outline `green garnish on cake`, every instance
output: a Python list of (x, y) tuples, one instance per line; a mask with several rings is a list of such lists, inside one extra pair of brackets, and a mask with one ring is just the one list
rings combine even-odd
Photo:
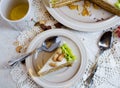
[(120, 0), (118, 0), (115, 4), (115, 5), (119, 10), (120, 8)]
[(76, 60), (76, 56), (74, 55), (72, 51), (67, 44), (63, 44), (61, 47), (62, 51), (65, 55), (65, 57), (67, 61), (72, 61)]
[(50, 0), (51, 5), (52, 4), (56, 4), (57, 1), (58, 3), (58, 0)]

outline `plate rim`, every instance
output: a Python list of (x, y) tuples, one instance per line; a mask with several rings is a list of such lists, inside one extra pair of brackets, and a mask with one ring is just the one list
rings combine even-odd
[[(101, 29), (101, 31), (109, 28), (114, 26), (118, 24), (120, 19), (119, 17), (115, 15), (116, 16), (111, 17), (111, 19), (106, 20), (102, 22), (92, 23), (88, 23), (78, 22), (73, 20), (69, 21), (67, 19), (71, 20), (69, 18), (65, 16), (64, 18), (64, 16), (60, 16), (57, 12), (58, 11), (53, 8), (51, 8), (47, 5), (47, 1), (46, 0), (42, 0), (43, 3), (45, 7), (52, 16), (53, 17), (59, 22), (69, 28), (74, 29), (72, 30), (82, 31), (89, 32), (100, 31)], [(85, 26), (78, 26), (80, 25), (87, 25)], [(74, 21), (72, 24), (71, 21)]]
[[(87, 54), (84, 46), (80, 39), (79, 38), (79, 43), (78, 41), (74, 42), (79, 44), (81, 45), (77, 47), (80, 47), (78, 48), (82, 50), (81, 53), (81, 58), (85, 58), (82, 60), (80, 61), (82, 61), (81, 66), (83, 66), (79, 69), (74, 78), (74, 80), (76, 79), (77, 81), (78, 77), (78, 76), (83, 75), (83, 74), (85, 71), (86, 66), (87, 62), (87, 55), (84, 54)], [(67, 32), (68, 35), (72, 34), (73, 36), (72, 32), (68, 31), (70, 30), (58, 29), (52, 29), (47, 31), (46, 31), (41, 34), (41, 33), (33, 39), (33, 40), (30, 44), (30, 45), (27, 50), (27, 52), (30, 52), (31, 50), (30, 46), (31, 47), (32, 47), (35, 41), (39, 39), (41, 39), (39, 38), (49, 32), (53, 33), (51, 32), (55, 33), (58, 32), (58, 33), (62, 32), (60, 33), (65, 33), (66, 34)], [(31, 70), (30, 65), (30, 63), (32, 63), (30, 60), (30, 58), (27, 58), (26, 61), (26, 66), (29, 73), (32, 78), (37, 84), (41, 85), (42, 84), (38, 82), (39, 80), (39, 78), (33, 76), (29, 70), (30, 68)], [(68, 84), (62, 83), (61, 83), (56, 87), (60, 88), (59, 87), (61, 88), (61, 85), (63, 87), (64, 86), (68, 86)], [(54, 85), (50, 88), (54, 88), (57, 86)], [(76, 38), (74, 35), (72, 38), (72, 40)], [(73, 81), (73, 80), (69, 82), (70, 81), (67, 81), (71, 84)], [(48, 86), (44, 86), (46, 87), (50, 87), (50, 85), (46, 85)], [(83, 71), (80, 73), (78, 72)]]

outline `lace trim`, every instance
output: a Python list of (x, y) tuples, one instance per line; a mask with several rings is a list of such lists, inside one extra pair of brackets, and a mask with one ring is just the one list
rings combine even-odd
[(18, 64), (17, 65), (13, 67), (12, 71), (10, 73), (12, 76), (14, 73), (14, 77), (13, 75), (12, 77), (15, 82), (17, 82), (17, 87), (20, 88), (43, 88), (39, 86), (31, 79), (31, 78), (26, 71), (26, 69), (24, 65)]

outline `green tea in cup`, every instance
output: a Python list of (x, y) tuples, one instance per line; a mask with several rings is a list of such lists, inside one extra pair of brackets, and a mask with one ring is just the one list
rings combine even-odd
[(9, 17), (7, 17), (11, 20), (18, 20), (22, 18), (27, 14), (29, 6), (28, 4), (20, 4), (12, 8), (9, 14)]
[(34, 14), (32, 10), (32, 0), (1, 0), (0, 5), (0, 14), (3, 19), (10, 24), (10, 26), (17, 30), (23, 31), (24, 30), (28, 30), (34, 26), (34, 24), (31, 20), (32, 17), (33, 19), (34, 15)]

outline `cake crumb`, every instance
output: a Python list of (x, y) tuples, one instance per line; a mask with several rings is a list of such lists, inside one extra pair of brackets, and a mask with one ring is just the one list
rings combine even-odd
[(52, 63), (52, 62), (48, 64), (52, 67), (57, 67), (57, 64), (56, 63)]
[(16, 48), (16, 52), (19, 53), (21, 53), (22, 47), (23, 46), (17, 46)]

